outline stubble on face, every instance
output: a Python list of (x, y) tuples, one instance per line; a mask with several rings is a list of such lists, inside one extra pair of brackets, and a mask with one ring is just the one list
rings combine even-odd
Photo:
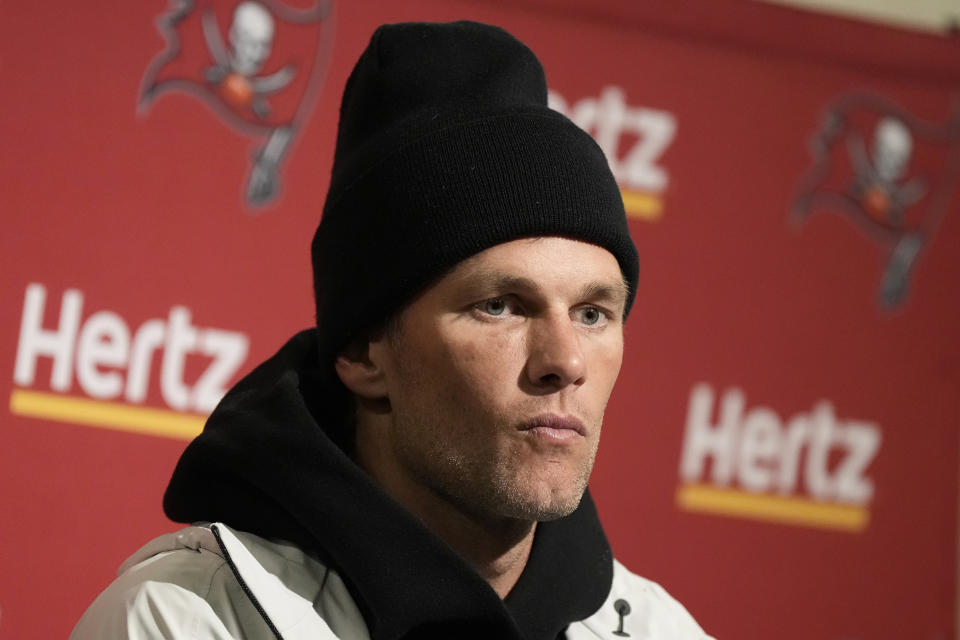
[[(577, 508), (587, 487), (598, 447), (602, 413), (592, 428), (593, 434), (580, 455), (573, 458), (558, 451), (553, 462), (531, 461), (529, 447), (523, 442), (499, 441), (491, 437), (491, 433), (509, 433), (515, 430), (517, 417), (483, 407), (471, 406), (456, 402), (462, 395), (454, 388), (427, 388), (430, 383), (418, 376), (419, 366), (401, 365), (398, 369), (404, 377), (410, 399), (438, 398), (438, 402), (416, 407), (404, 402), (403, 410), (395, 413), (393, 447), (398, 461), (413, 474), (418, 482), (444, 500), (457, 506), (460, 511), (477, 519), (487, 519), (492, 516), (529, 522), (554, 520), (570, 514)], [(461, 409), (455, 414), (437, 415), (437, 406), (456, 406)], [(405, 364), (414, 361), (403, 357), (404, 348), (398, 346), (398, 355)], [(449, 384), (455, 387), (461, 380), (450, 379)], [(450, 401), (437, 397), (447, 395)]]

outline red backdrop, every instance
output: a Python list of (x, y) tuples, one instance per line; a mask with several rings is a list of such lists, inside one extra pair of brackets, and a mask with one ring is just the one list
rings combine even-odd
[[(592, 485), (615, 551), (629, 567), (666, 585), (715, 636), (724, 638), (937, 639), (954, 638), (960, 417), (960, 202), (957, 173), (960, 162), (960, 43), (738, 0), (577, 3), (571, 0), (346, 2), (291, 8), (263, 0), (276, 25), (271, 53), (252, 71), (230, 61), (233, 2), (197, 2), (193, 12), (158, 1), (0, 4), (2, 291), (0, 367), (8, 408), (0, 425), (0, 638), (63, 637), (122, 560), (145, 540), (175, 527), (160, 512), (161, 493), (179, 454), (223, 389), (313, 320), (308, 244), (320, 214), (329, 174), (340, 93), (350, 69), (376, 25), (388, 21), (474, 19), (503, 25), (534, 48), (547, 70), (553, 104), (598, 137), (623, 189), (642, 263), (637, 303), (627, 325), (627, 350)], [(205, 12), (222, 42), (202, 35)]]

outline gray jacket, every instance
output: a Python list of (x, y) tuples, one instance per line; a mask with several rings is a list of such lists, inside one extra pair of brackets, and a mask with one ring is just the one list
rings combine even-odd
[[(191, 527), (153, 539), (120, 567), (118, 579), (96, 599), (74, 629), (70, 640), (145, 639), (264, 640), (365, 640), (370, 637), (363, 619), (339, 574), (291, 544), (271, 541), (218, 524)], [(586, 640), (630, 638), (634, 640), (710, 640), (685, 609), (659, 585), (631, 573), (615, 560), (612, 588), (601, 608), (588, 618), (570, 625), (565, 633), (568, 640)]]

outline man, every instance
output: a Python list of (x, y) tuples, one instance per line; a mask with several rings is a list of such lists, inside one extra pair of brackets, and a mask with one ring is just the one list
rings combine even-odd
[(586, 488), (597, 447), (605, 405), (619, 371), (623, 349), (623, 322), (633, 300), (638, 266), (618, 190), (602, 153), (589, 136), (547, 106), (544, 72), (530, 50), (498, 27), (465, 23), (384, 25), (375, 33), (345, 88), (331, 186), (313, 246), (317, 328), (299, 334), (228, 393), (178, 464), (165, 498), (166, 513), (175, 521), (204, 523), (158, 539), (133, 556), (76, 627), (74, 638), (483, 638), (540, 640), (626, 637), (669, 640), (707, 639), (686, 611), (659, 587), (626, 571), (613, 558)]

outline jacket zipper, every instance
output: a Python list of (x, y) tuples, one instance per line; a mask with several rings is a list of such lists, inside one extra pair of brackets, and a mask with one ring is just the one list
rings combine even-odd
[(277, 640), (283, 640), (282, 636), (264, 609), (250, 589), (241, 575), (227, 549), (216, 525), (211, 525), (211, 529), (224, 558), (239, 584), (242, 589), (263, 619)]

